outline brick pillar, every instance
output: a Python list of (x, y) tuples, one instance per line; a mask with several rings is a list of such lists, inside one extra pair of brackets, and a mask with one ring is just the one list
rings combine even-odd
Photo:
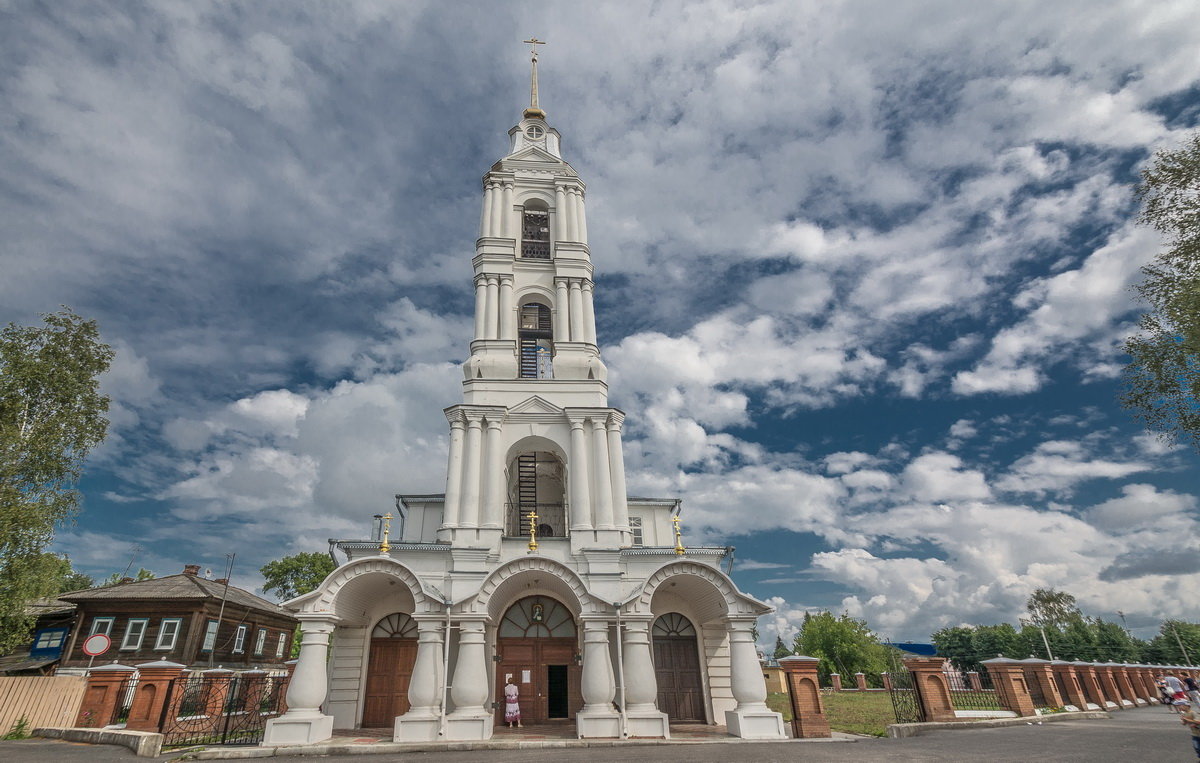
[(794, 655), (780, 659), (779, 663), (784, 673), (791, 701), (793, 717), (792, 723), (793, 737), (798, 738), (826, 738), (831, 737), (830, 727), (824, 710), (819, 687), (818, 669), (819, 659), (800, 655)]
[(1149, 704), (1155, 704), (1159, 696), (1152, 669), (1145, 665), (1138, 665), (1137, 671), (1143, 690), (1143, 696)]
[(977, 671), (969, 671), (965, 673), (969, 689), (973, 691), (982, 691), (983, 689), (981, 679)]
[(1103, 663), (1094, 665), (1094, 670), (1096, 674), (1098, 683), (1106, 700), (1106, 704), (1113, 703), (1108, 708), (1125, 709), (1121, 702), (1121, 697), (1108, 664)]
[(114, 663), (91, 669), (87, 676), (87, 682), (79, 713), (75, 721), (76, 727), (91, 728), (100, 728), (109, 724), (119, 700), (121, 688), (125, 680), (134, 674), (135, 668)]
[(1098, 709), (1105, 709), (1104, 702), (1104, 694), (1094, 667), (1091, 663), (1081, 662), (1072, 663), (1082, 689), (1090, 700), (1090, 704), (1094, 704)]
[(1024, 672), (1025, 664), (1019, 661), (998, 657), (981, 662), (993, 678), (993, 684), (1002, 705), (1019, 716), (1031, 716), (1037, 714), (1027, 686)]
[(1139, 699), (1138, 694), (1135, 690), (1129, 675), (1127, 667), (1123, 664), (1114, 664), (1111, 668), (1112, 673), (1122, 699), (1129, 703), (1129, 705), (1136, 707)]
[(1054, 660), (1051, 664), (1051, 670), (1060, 679), (1055, 683), (1062, 683), (1060, 694), (1063, 694), (1062, 699), (1065, 704), (1074, 706), (1080, 710), (1085, 710), (1087, 703), (1073, 665), (1068, 662)]
[(838, 692), (842, 691), (842, 686), (841, 677), (838, 673), (834, 673), (829, 677), (831, 678), (832, 688), (833, 691)]
[(1021, 661), (1025, 666), (1027, 681), (1036, 681), (1048, 706), (1053, 707), (1062, 707), (1065, 703), (1053, 678), (1052, 665), (1050, 661), (1032, 658)]
[(139, 676), (137, 689), (126, 725), (127, 730), (159, 732), (163, 708), (169, 694), (172, 681), (182, 675), (185, 668), (182, 664), (166, 661), (157, 661), (138, 665)]
[(947, 679), (944, 673), (944, 660), (940, 658), (904, 658), (903, 662), (912, 674), (913, 679), (926, 721), (951, 721), (956, 719)]
[(881, 679), (883, 686), (884, 690), (891, 691), (893, 687), (892, 683), (891, 674), (888, 672), (881, 672)]
[(857, 690), (862, 691), (867, 691), (867, 685), (865, 673), (860, 672), (855, 673), (855, 681)]

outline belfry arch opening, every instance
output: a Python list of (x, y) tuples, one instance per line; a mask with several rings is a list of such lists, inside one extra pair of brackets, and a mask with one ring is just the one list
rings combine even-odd
[(566, 468), (556, 454), (545, 451), (530, 451), (518, 454), (510, 463), (508, 470), (506, 536), (529, 536), (531, 525), (537, 528), (539, 537), (564, 537), (566, 533), (565, 509), (566, 479)]
[(522, 228), (521, 257), (527, 259), (538, 259), (547, 260), (551, 258), (550, 219), (549, 211), (545, 203), (538, 199), (530, 199), (525, 204), (522, 211)]
[(543, 304), (535, 302), (528, 302), (520, 306), (518, 326), (519, 378), (548, 379), (553, 377), (553, 345), (552, 318), (550, 308)]

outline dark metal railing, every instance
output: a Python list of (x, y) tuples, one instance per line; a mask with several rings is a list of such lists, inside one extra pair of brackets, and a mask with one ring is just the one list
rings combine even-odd
[(522, 242), (521, 249), (521, 257), (529, 259), (540, 259), (549, 260), (551, 257), (551, 250), (550, 243), (546, 241), (527, 240)]
[(122, 725), (127, 722), (129, 714), (136, 692), (139, 678), (135, 675), (131, 675), (122, 682), (117, 692), (117, 700), (108, 725)]
[(985, 672), (963, 674), (957, 671), (948, 671), (944, 673), (950, 691), (951, 703), (956, 710), (1004, 710), (1000, 698), (995, 690), (991, 676)]

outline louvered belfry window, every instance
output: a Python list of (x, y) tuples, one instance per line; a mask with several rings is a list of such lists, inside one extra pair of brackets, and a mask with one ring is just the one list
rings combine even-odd
[(521, 306), (518, 330), (520, 361), (519, 372), (520, 378), (544, 379), (552, 377), (552, 326), (550, 309), (544, 305), (532, 303)]
[(538, 259), (550, 259), (550, 227), (548, 211), (525, 208), (523, 215), (521, 256), (525, 258)]

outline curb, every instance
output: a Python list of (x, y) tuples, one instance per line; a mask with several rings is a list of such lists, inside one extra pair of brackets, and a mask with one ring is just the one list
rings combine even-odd
[(1007, 727), (1039, 722), (1052, 722), (1085, 719), (1105, 719), (1113, 717), (1106, 711), (1077, 711), (1025, 717), (990, 719), (916, 723), (890, 724), (887, 729), (887, 737), (893, 739), (914, 737), (933, 731)]
[(664, 740), (660, 739), (602, 740), (573, 739), (534, 741), (492, 741), (470, 742), (414, 743), (336, 744), (288, 745), (234, 749), (210, 749), (180, 754), (177, 760), (221, 760), (265, 758), (279, 756), (304, 756), (359, 755), (459, 751), (603, 748), (640, 746), (738, 744), (761, 742), (775, 744), (794, 742), (803, 743), (833, 743), (856, 742), (857, 738), (847, 735), (840, 735), (832, 738), (816, 739), (771, 739), (761, 740), (734, 738), (707, 740)]
[(60, 728), (58, 727), (34, 728), (32, 736), (82, 743), (116, 745), (129, 748), (139, 757), (156, 757), (160, 754), (164, 735), (154, 732), (130, 731), (111, 729)]

